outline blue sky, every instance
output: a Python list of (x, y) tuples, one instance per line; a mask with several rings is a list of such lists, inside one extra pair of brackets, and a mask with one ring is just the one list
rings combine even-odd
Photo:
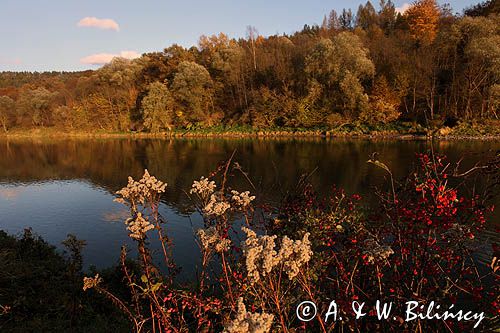
[[(246, 26), (253, 25), (263, 35), (292, 32), (298, 30), (305, 24), (321, 23), (323, 16), (333, 9), (352, 8), (355, 12), (359, 4), (367, 1), (277, 0), (258, 0), (246, 1), (224, 0), (79, 0), (0, 0), (0, 31), (3, 38), (0, 47), (0, 70), (30, 71), (61, 70), (71, 71), (96, 68), (100, 65), (93, 64), (111, 56), (120, 54), (132, 57), (141, 53), (160, 50), (174, 43), (186, 46), (195, 45), (200, 35), (208, 35), (223, 32), (232, 37), (245, 37)], [(463, 8), (479, 2), (468, 0), (449, 0), (454, 12), (461, 12)], [(396, 0), (395, 5), (400, 8), (406, 1)], [(77, 23), (86, 17), (81, 26)]]

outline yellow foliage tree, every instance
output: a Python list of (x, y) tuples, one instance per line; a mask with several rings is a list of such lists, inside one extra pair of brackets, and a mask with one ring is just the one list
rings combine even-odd
[(389, 85), (385, 77), (380, 75), (375, 81), (370, 96), (370, 107), (363, 110), (360, 115), (360, 120), (369, 123), (387, 123), (396, 120), (400, 115), (398, 109), (400, 105), (400, 99), (398, 95)]
[(410, 32), (413, 38), (422, 43), (429, 44), (433, 42), (436, 36), (438, 28), (438, 23), (440, 15), (440, 10), (435, 0), (418, 0), (411, 5), (405, 13), (405, 15), (409, 24)]

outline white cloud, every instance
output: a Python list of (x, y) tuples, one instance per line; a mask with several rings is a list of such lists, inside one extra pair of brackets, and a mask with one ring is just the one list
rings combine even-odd
[(0, 56), (0, 64), (7, 65), (19, 65), (23, 62), (18, 58), (9, 58)]
[(119, 56), (123, 58), (129, 59), (133, 59), (138, 58), (142, 55), (135, 51), (121, 51)]
[(112, 19), (99, 19), (95, 17), (85, 17), (80, 20), (77, 24), (78, 27), (93, 27), (101, 29), (108, 29), (112, 30), (119, 31), (119, 26), (117, 22)]
[(85, 64), (98, 65), (102, 65), (111, 62), (112, 59), (116, 57), (121, 57), (127, 59), (133, 59), (137, 58), (141, 56), (142, 55), (135, 51), (122, 51), (118, 54), (106, 53), (100, 53), (87, 56), (81, 59), (80, 60), (81, 63)]
[(398, 13), (403, 14), (409, 9), (411, 5), (409, 3), (405, 3), (399, 7), (398, 7), (394, 10)]

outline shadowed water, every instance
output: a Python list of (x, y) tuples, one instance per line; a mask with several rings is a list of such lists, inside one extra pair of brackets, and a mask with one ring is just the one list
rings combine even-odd
[[(254, 190), (242, 176), (232, 180), (232, 186), (239, 190), (251, 190), (262, 201), (276, 203), (289, 191), (295, 187), (299, 178), (305, 174), (321, 193), (327, 193), (333, 184), (351, 193), (361, 193), (372, 203), (377, 199), (372, 195), (374, 187), (386, 189), (388, 185), (385, 172), (366, 163), (373, 151), (390, 167), (397, 179), (414, 169), (415, 153), (428, 151), (431, 147), (430, 141), (352, 140), (324, 140), (320, 139), (300, 140), (252, 140), (186, 139), (164, 140), (140, 139), (11, 140), (0, 140), (0, 229), (17, 235), (25, 228), (30, 227), (50, 243), (59, 246), (69, 233), (87, 241), (84, 257), (86, 267), (93, 265), (103, 268), (117, 262), (121, 245), (126, 243), (132, 248), (132, 243), (128, 237), (123, 222), (127, 215), (126, 207), (113, 201), (115, 191), (126, 185), (128, 175), (139, 179), (146, 168), (159, 179), (168, 183), (167, 191), (163, 198), (161, 213), (168, 219), (167, 229), (175, 245), (174, 254), (185, 275), (194, 273), (199, 251), (192, 232), (201, 226), (202, 220), (193, 210), (186, 194), (194, 180), (213, 171), (235, 151), (234, 161), (239, 162), (255, 186)], [(462, 159), (461, 170), (465, 170), (478, 162), (485, 161), (500, 149), (500, 142), (464, 141), (442, 141), (433, 143), (433, 151), (447, 155), (450, 163)], [(482, 236), (498, 238), (494, 230), (500, 224), (498, 211), (489, 221), (489, 231)], [(486, 260), (489, 253), (487, 248), (483, 254)], [(476, 183), (479, 190), (482, 185), (480, 179)], [(476, 189), (469, 187), (471, 193)]]

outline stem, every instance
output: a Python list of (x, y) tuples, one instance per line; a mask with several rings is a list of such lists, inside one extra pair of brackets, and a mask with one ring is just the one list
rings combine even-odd
[(286, 326), (284, 320), (281, 309), (279, 300), (279, 296), (276, 288), (275, 288), (271, 277), (269, 277), (269, 279), (272, 291), (273, 291), (273, 299), (275, 304), (277, 308), (278, 313), (280, 317), (280, 321), (282, 326), (283, 332), (287, 332)]
[(221, 255), (222, 260), (223, 264), (223, 269), (225, 276), (226, 282), (228, 287), (229, 295), (230, 293), (231, 303), (232, 307), (234, 307), (235, 302), (234, 301), (234, 297), (232, 291), (231, 285), (228, 277), (226, 264), (224, 252), (222, 252)]

